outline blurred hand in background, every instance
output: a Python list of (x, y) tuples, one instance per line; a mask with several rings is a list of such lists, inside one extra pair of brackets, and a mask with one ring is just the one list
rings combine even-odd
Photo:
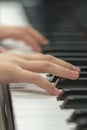
[[(19, 27), (15, 26), (17, 27), (9, 26), (0, 26), (0, 40), (3, 40), (11, 38), (17, 40), (23, 40), (26, 44), (31, 46), (33, 50), (37, 52), (41, 52), (42, 50), (41, 45), (49, 44), (48, 43), (48, 41), (44, 36), (31, 26), (23, 27)], [(0, 52), (4, 52), (7, 50), (5, 48), (1, 47), (0, 48)]]

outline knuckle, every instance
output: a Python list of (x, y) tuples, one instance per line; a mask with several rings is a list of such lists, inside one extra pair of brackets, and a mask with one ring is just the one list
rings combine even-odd
[(18, 70), (16, 66), (12, 64), (9, 66), (8, 72), (9, 70), (9, 75), (10, 73), (12, 78), (13, 76), (15, 78), (17, 76)]
[(52, 67), (52, 66), (51, 62), (47, 61), (44, 61), (43, 64), (46, 68), (48, 68)]
[(13, 61), (11, 62), (15, 64), (19, 63), (19, 59), (15, 58), (14, 58), (10, 60)]
[(72, 75), (72, 71), (71, 71), (67, 69), (68, 70), (64, 70), (63, 75), (64, 77), (68, 78)]
[(12, 60), (13, 63), (17, 63), (19, 61), (16, 59), (17, 58), (13, 59)]
[(24, 37), (27, 33), (27, 29), (25, 28), (21, 28), (20, 31), (21, 37)]
[(72, 69), (73, 67), (74, 66), (70, 63), (66, 63), (69, 65), (67, 65), (69, 69)]
[(53, 56), (52, 56), (48, 54), (47, 53), (46, 58), (47, 60), (51, 62), (52, 60), (53, 62)]
[(33, 80), (31, 82), (35, 83), (35, 84), (41, 80), (42, 78), (40, 75), (36, 74), (35, 73), (32, 77)]

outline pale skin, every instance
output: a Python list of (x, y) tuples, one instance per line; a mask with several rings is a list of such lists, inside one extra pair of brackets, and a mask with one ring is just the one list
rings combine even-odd
[(53, 86), (48, 80), (42, 77), (41, 76), (39, 73), (48, 73), (56, 75), (60, 77), (66, 78), (69, 79), (75, 80), (79, 78), (80, 68), (72, 65), (72, 64), (66, 62), (49, 55), (44, 55), (40, 53), (30, 54), (17, 54), (11, 53), (5, 52), (7, 53), (1, 53), (0, 56), (0, 83), (5, 84), (9, 83), (13, 83), (24, 82), (31, 83), (35, 84), (43, 89), (44, 89), (49, 93), (56, 96), (61, 92)]
[[(61, 92), (53, 86), (48, 80), (42, 77), (41, 76), (39, 73), (49, 73), (65, 78), (75, 80), (79, 78), (80, 68), (72, 65), (72, 64), (66, 62), (49, 55), (44, 55), (40, 53), (28, 54), (20, 54), (8, 53), (6, 49), (2, 47), (0, 47), (0, 52), (7, 52), (5, 53), (1, 53), (0, 56), (0, 83), (5, 84), (9, 83), (13, 83), (24, 82), (33, 83), (45, 90), (49, 93), (56, 96)], [(12, 38), (17, 40), (21, 40), (25, 41), (26, 44), (30, 45), (33, 49), (35, 51), (39, 52), (42, 50), (40, 46), (42, 44), (47, 44), (48, 42), (48, 40), (41, 34), (32, 27), (31, 26), (27, 27), (18, 27), (4, 26), (0, 26), (0, 40), (6, 39), (8, 38)]]
[[(17, 27), (13, 26), (0, 26), (0, 40), (11, 38), (12, 38), (16, 40), (21, 40), (25, 42), (26, 44), (31, 46), (33, 50), (37, 52), (41, 52), (42, 50), (41, 45), (44, 45), (48, 43), (48, 41), (44, 36), (31, 26), (21, 27), (17, 26), (19, 27), (15, 26)], [(4, 52), (7, 50), (5, 48), (1, 47), (0, 48), (0, 52)]]

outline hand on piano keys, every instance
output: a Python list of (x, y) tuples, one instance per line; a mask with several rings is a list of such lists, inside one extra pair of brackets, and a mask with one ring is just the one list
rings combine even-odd
[(1, 74), (0, 78), (0, 82), (3, 84), (7, 83), (11, 83), (26, 82), (35, 84), (43, 89), (44, 89), (51, 94), (56, 95), (58, 95), (60, 91), (54, 87), (53, 86), (49, 81), (44, 78), (40, 77), (42, 76), (38, 74), (41, 73), (48, 73), (61, 77), (69, 79), (75, 80), (79, 78), (80, 68), (78, 67), (76, 67), (71, 64), (59, 59), (49, 55), (40, 54), (40, 53), (27, 54), (19, 53), (21, 54), (13, 53), (2, 53), (0, 56), (0, 74)]

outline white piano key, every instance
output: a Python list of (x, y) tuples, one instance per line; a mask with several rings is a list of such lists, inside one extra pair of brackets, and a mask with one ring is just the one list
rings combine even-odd
[[(69, 117), (69, 115), (74, 111), (72, 110), (69, 111), (65, 110), (61, 110), (59, 106), (60, 106), (61, 102), (56, 101), (54, 96), (54, 99), (50, 97), (49, 99), (39, 99), (41, 100), (37, 99), (36, 100), (34, 99), (29, 99), (29, 102), (28, 99), (24, 100), (20, 99), (19, 101), (14, 101), (14, 108), (16, 115), (16, 121), (18, 125), (17, 126), (19, 127), (23, 125), (23, 126), (27, 126), (28, 129), (31, 125), (32, 130), (36, 129), (37, 130), (40, 128), (40, 130), (43, 130), (43, 124), (45, 128), (45, 130), (49, 129), (54, 130), (55, 126), (57, 128), (61, 128), (63, 130), (63, 128), (67, 128), (64, 130), (68, 130), (68, 126), (70, 128), (72, 125), (68, 125), (66, 122), (67, 117)], [(36, 126), (34, 129), (33, 126)], [(62, 124), (64, 126), (62, 127)], [(17, 103), (19, 104), (16, 104)], [(74, 126), (74, 123), (73, 125)]]
[[(62, 110), (61, 111), (60, 106), (62, 102), (63, 101), (57, 101), (55, 96), (47, 95), (42, 94), (43, 96), (36, 94), (38, 96), (33, 97), (33, 93), (32, 96), (29, 93), (27, 94), (22, 93), (22, 97), (21, 99), (21, 95), (17, 93), (15, 96), (15, 92), (12, 93), (13, 98), (13, 102), (14, 110), (15, 114), (16, 124), (18, 128), (18, 130), (25, 128), (25, 129), (30, 128), (33, 130), (41, 130), (45, 129), (46, 130), (51, 129), (49, 130), (54, 130), (55, 126), (56, 128), (60, 128), (60, 130), (70, 130), (75, 127), (75, 124), (70, 124), (72, 125), (67, 124), (66, 119), (67, 121), (67, 117), (69, 117), (73, 111), (74, 110)], [(30, 85), (29, 88), (31, 87), (32, 90), (32, 88)], [(39, 89), (38, 87), (37, 92)], [(42, 91), (44, 91), (43, 89)], [(25, 85), (26, 87), (26, 84)], [(34, 88), (33, 89), (34, 91)]]

